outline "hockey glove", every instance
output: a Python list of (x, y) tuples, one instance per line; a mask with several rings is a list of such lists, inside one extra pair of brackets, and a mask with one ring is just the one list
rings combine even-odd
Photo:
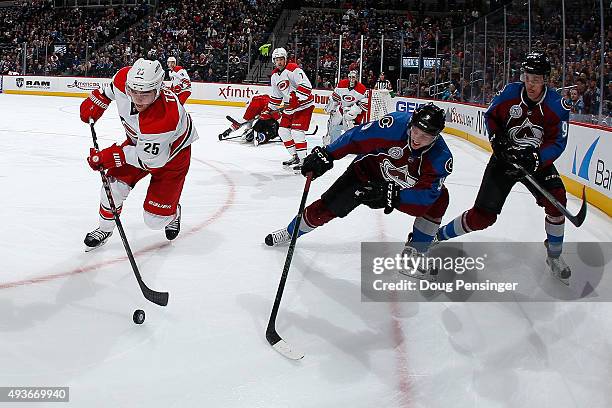
[(503, 156), (510, 146), (508, 137), (504, 134), (492, 134), (490, 137), (490, 143), (493, 151), (493, 155), (497, 158), (503, 160)]
[(324, 148), (317, 145), (311, 152), (310, 154), (305, 157), (302, 165), (301, 170), (302, 175), (306, 176), (307, 174), (312, 172), (313, 176), (312, 178), (313, 180), (319, 177), (332, 168), (333, 168), (333, 159), (329, 152)]
[(389, 214), (396, 208), (400, 201), (399, 194), (401, 188), (391, 181), (386, 183), (378, 182), (370, 182), (366, 185), (359, 188), (355, 193), (355, 200), (373, 209), (385, 208), (384, 213)]
[(506, 151), (503, 155), (508, 169), (506, 174), (514, 179), (519, 180), (523, 178), (525, 173), (521, 170), (514, 166), (519, 165), (531, 174), (535, 173), (539, 168), (540, 164), (540, 157), (538, 149), (531, 146), (523, 147), (513, 146)]
[(90, 118), (96, 121), (100, 118), (107, 108), (111, 100), (102, 93), (99, 89), (95, 89), (89, 96), (89, 97), (82, 102), (80, 106), (80, 117), (83, 122), (88, 123)]
[(126, 164), (125, 155), (121, 146), (113, 145), (98, 152), (93, 148), (90, 149), (90, 155), (87, 159), (89, 166), (96, 171), (103, 169), (110, 169), (116, 167), (120, 167)]

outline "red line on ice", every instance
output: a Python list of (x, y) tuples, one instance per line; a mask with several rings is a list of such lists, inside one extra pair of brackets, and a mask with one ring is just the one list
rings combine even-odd
[[(403, 408), (409, 408), (413, 405), (411, 404), (412, 396), (412, 385), (410, 381), (408, 366), (409, 368), (407, 353), (405, 347), (405, 340), (401, 320), (400, 307), (394, 296), (392, 301), (388, 303), (389, 305), (392, 317), (392, 331), (393, 341), (395, 345), (396, 359), (396, 369), (400, 398), (400, 402), (399, 406)], [(386, 237), (381, 213), (377, 211), (377, 220), (379, 236), (379, 241), (385, 241)]]
[[(48, 281), (77, 274), (89, 272), (118, 263), (129, 260), (126, 255), (88, 266), (78, 268), (68, 271), (12, 282), (0, 284), (0, 289), (5, 289), (20, 286)], [(210, 167), (222, 175), (229, 189), (225, 202), (209, 217), (202, 223), (179, 235), (178, 240), (194, 234), (205, 228), (217, 220), (230, 208), (234, 201), (235, 197), (235, 184), (227, 174), (216, 166), (205, 161), (196, 158), (192, 158), (193, 161), (197, 161)], [(169, 245), (169, 242), (163, 242), (154, 244), (133, 252), (135, 257), (148, 253), (163, 247)]]

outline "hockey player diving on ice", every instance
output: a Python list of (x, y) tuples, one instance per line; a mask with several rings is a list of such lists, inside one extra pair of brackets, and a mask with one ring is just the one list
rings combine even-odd
[[(305, 208), (298, 237), (308, 233), (334, 219), (345, 217), (358, 206), (363, 204), (375, 209), (384, 209), (385, 215), (396, 209), (416, 218), (404, 252), (409, 256), (419, 256), (426, 253), (438, 229), (449, 202), (449, 193), (443, 182), (452, 171), (453, 159), (448, 146), (440, 134), (445, 126), (445, 111), (431, 103), (419, 107), (412, 114), (407, 112), (394, 112), (374, 122), (352, 128), (331, 144), (325, 147), (318, 146), (305, 158), (301, 171), (304, 176), (311, 172), (315, 179), (332, 168), (334, 163), (349, 154), (358, 154), (347, 169), (320, 198)], [(290, 242), (295, 227), (296, 217), (286, 227), (268, 234), (264, 241), (269, 247)]]

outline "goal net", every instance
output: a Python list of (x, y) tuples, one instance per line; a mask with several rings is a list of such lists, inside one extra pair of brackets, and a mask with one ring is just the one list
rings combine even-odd
[(368, 100), (368, 121), (373, 121), (378, 120), (387, 114), (395, 111), (392, 100), (391, 95), (389, 90), (384, 90), (372, 89), (367, 92), (369, 93)]

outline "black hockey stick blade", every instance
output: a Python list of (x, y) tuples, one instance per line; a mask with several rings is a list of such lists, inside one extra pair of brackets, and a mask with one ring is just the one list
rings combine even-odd
[(586, 187), (583, 187), (582, 202), (579, 212), (575, 215), (571, 214), (568, 209), (564, 206), (550, 193), (541, 186), (526, 169), (517, 164), (513, 163), (514, 166), (522, 171), (526, 178), (534, 188), (535, 188), (552, 204), (576, 227), (580, 227), (586, 219), (587, 211)]
[(278, 312), (293, 255), (295, 248), (301, 222), (313, 174), (309, 173), (307, 177), (299, 208), (293, 233), (291, 239), (278, 288), (266, 331), (266, 339), (273, 348), (285, 357), (294, 360), (298, 360), (303, 358), (304, 354), (290, 347), (289, 344), (282, 339), (276, 330), (275, 325)]
[[(114, 219), (133, 271), (144, 297), (151, 302), (165, 307), (168, 303), (169, 295), (167, 292), (158, 292), (151, 289), (145, 284), (142, 278), (130, 247), (112, 196), (109, 182), (103, 169), (99, 169), (104, 189), (112, 211)], [(93, 143), (96, 150), (99, 151), (99, 147), (93, 119), (90, 118), (89, 122)]]
[(317, 133), (319, 128), (316, 124), (314, 130), (310, 133), (306, 133), (306, 137), (307, 136), (317, 135), (315, 134)]

